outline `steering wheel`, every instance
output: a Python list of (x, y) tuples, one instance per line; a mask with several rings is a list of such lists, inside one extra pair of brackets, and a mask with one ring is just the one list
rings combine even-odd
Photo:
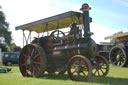
[(62, 36), (63, 38), (65, 35), (62, 31), (58, 30), (53, 31), (50, 35), (51, 39), (54, 40), (60, 40)]

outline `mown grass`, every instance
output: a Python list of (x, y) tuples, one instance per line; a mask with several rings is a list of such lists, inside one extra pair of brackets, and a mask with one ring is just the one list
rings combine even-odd
[(114, 67), (110, 65), (110, 69), (109, 73), (105, 78), (101, 77), (92, 77), (86, 82), (78, 82), (70, 80), (67, 74), (61, 75), (49, 75), (45, 74), (44, 77), (38, 78), (30, 78), (22, 77), (21, 72), (20, 74), (18, 66), (9, 67), (12, 68), (12, 72), (8, 73), (0, 73), (0, 85), (128, 85), (128, 67), (123, 68), (115, 67)]

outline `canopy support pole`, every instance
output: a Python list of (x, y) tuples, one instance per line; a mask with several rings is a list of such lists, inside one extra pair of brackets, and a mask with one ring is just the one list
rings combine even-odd
[(28, 44), (29, 38), (31, 43), (31, 30), (29, 33), (28, 37), (26, 39), (26, 36), (24, 32), (24, 29), (23, 32), (23, 47), (25, 45), (24, 41), (25, 39), (27, 45)]

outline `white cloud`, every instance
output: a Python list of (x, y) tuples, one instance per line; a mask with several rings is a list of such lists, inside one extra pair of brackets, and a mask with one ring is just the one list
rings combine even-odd
[(128, 7), (128, 0), (111, 0), (116, 3), (117, 3), (122, 6), (127, 7)]
[(121, 29), (119, 28), (113, 29), (103, 25), (92, 23), (91, 23), (90, 27), (91, 31), (95, 34), (91, 37), (98, 43), (103, 42), (108, 42), (111, 40), (104, 40), (105, 37), (112, 35), (115, 33), (116, 33), (120, 31), (126, 32), (127, 30), (127, 28), (123, 28)]
[(68, 10), (65, 8), (67, 8), (75, 10), (73, 9), (79, 6), (77, 5), (72, 3), (72, 7), (71, 4), (70, 2), (70, 4), (66, 2), (62, 1), (62, 2), (55, 1), (54, 3), (50, 0), (44, 0), (46, 1), (38, 0), (0, 0), (1, 3), (0, 4), (1, 5), (6, 16), (7, 20), (10, 24), (10, 30), (12, 31), (12, 35), (15, 43), (18, 45), (23, 46), (22, 43), (23, 45), (23, 35), (22, 31), (15, 31), (15, 26), (23, 25), (24, 24), (35, 21), (41, 19), (45, 18), (58, 14), (62, 13)]
[(50, 0), (45, 0), (45, 2), (41, 0), (19, 0), (21, 1), (17, 0), (0, 0), (1, 4), (0, 2), (0, 5), (2, 5), (3, 10), (6, 16), (7, 21), (10, 23), (10, 31), (12, 31), (12, 35), (15, 43), (20, 46), (23, 46), (23, 35), (22, 31), (17, 31), (15, 30), (15, 26), (23, 25), (24, 24), (35, 21), (41, 19), (51, 16), (61, 13), (63, 11), (59, 8), (55, 7), (51, 7), (50, 4), (51, 4)]

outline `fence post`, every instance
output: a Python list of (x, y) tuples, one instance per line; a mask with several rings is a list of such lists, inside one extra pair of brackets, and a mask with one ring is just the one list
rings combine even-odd
[(2, 60), (2, 56), (1, 47), (0, 50), (0, 66), (4, 65), (3, 64)]

